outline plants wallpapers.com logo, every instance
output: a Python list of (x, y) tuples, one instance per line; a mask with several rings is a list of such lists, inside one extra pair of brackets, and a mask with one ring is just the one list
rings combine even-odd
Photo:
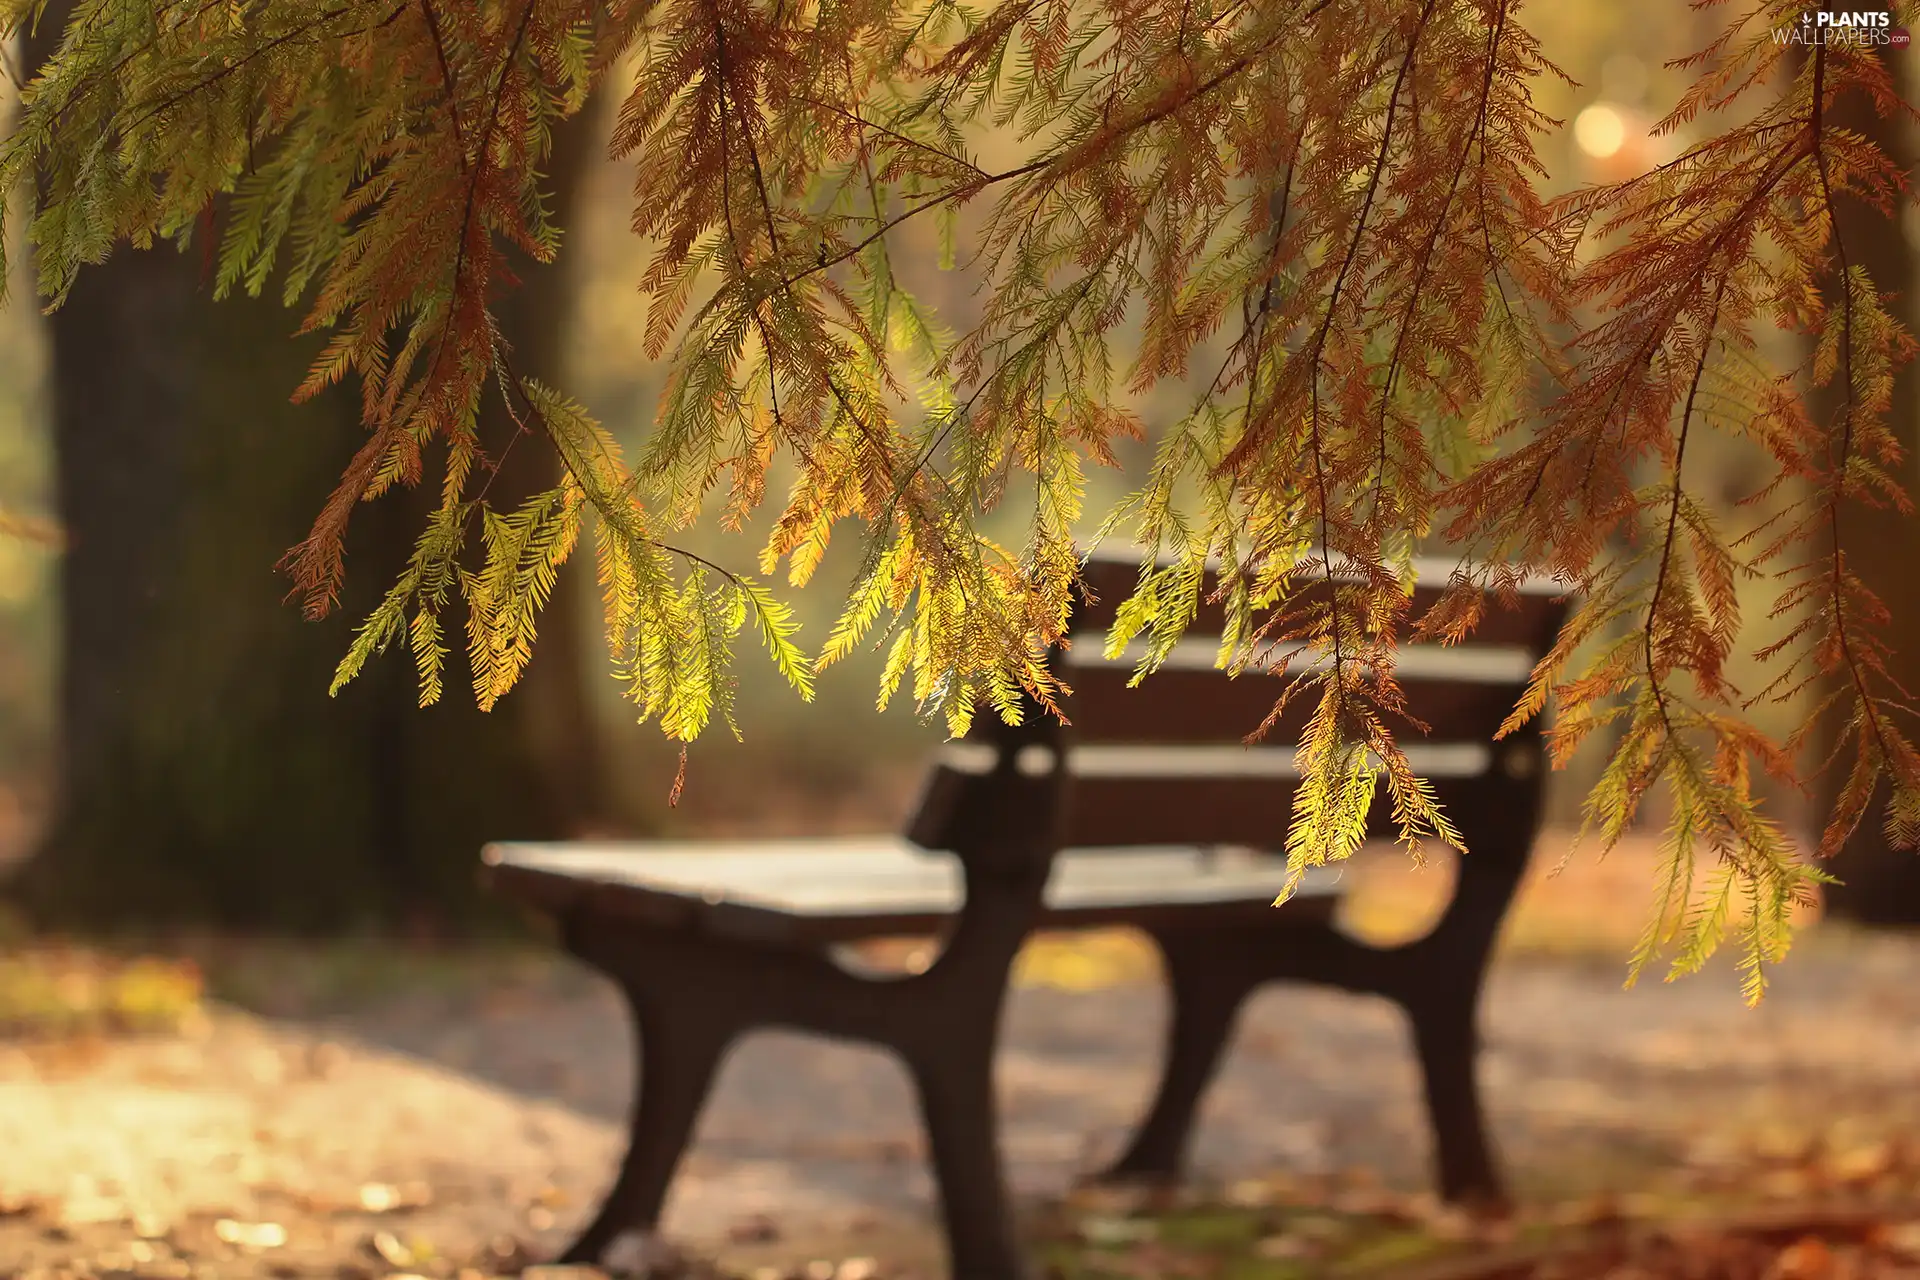
[(1775, 44), (1830, 45), (1849, 45), (1866, 48), (1878, 47), (1905, 48), (1910, 44), (1910, 32), (1904, 27), (1894, 26), (1888, 11), (1849, 11), (1843, 12), (1809, 11), (1802, 13), (1798, 25), (1774, 29), (1772, 34)]

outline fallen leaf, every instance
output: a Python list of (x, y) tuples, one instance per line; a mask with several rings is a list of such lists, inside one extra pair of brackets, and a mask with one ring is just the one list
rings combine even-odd
[(273, 1049), (262, 1049), (248, 1056), (246, 1066), (249, 1075), (257, 1084), (268, 1085), (281, 1083), (286, 1074), (286, 1064), (279, 1052)]
[(1831, 1154), (1824, 1163), (1826, 1172), (1833, 1180), (1844, 1184), (1857, 1185), (1870, 1183), (1885, 1176), (1893, 1168), (1895, 1152), (1892, 1144), (1882, 1141), (1849, 1148)]
[(1824, 1240), (1816, 1236), (1805, 1236), (1791, 1244), (1778, 1255), (1770, 1274), (1780, 1280), (1817, 1280), (1830, 1274), (1834, 1268), (1833, 1252)]
[(96, 1195), (70, 1197), (62, 1203), (59, 1213), (60, 1220), (70, 1226), (84, 1226), (123, 1222), (129, 1215), (129, 1209), (125, 1202), (116, 1198)]
[(1320, 1214), (1308, 1214), (1291, 1219), (1287, 1224), (1289, 1234), (1313, 1241), (1325, 1241), (1337, 1239), (1347, 1234), (1349, 1230), (1349, 1224), (1339, 1218)]
[(391, 1232), (379, 1231), (370, 1236), (369, 1244), (374, 1253), (391, 1266), (398, 1269), (412, 1265), (414, 1258), (413, 1251)]
[(1103, 1260), (1104, 1268), (1136, 1280), (1166, 1280), (1170, 1277), (1198, 1277), (1210, 1275), (1217, 1270), (1218, 1261), (1193, 1252), (1172, 1250), (1157, 1241), (1146, 1241)]
[(1077, 1233), (1085, 1243), (1099, 1247), (1112, 1247), (1150, 1240), (1156, 1236), (1159, 1227), (1152, 1219), (1101, 1215), (1091, 1215), (1081, 1219), (1077, 1225)]
[(1640, 1192), (1629, 1192), (1621, 1196), (1619, 1201), (1622, 1218), (1658, 1218), (1671, 1209), (1668, 1200), (1655, 1194)]
[(1423, 1224), (1426, 1230), (1438, 1240), (1455, 1243), (1478, 1239), (1482, 1234), (1480, 1224), (1469, 1214), (1455, 1206), (1448, 1206), (1438, 1211), (1423, 1216)]
[(1275, 1204), (1277, 1200), (1277, 1189), (1273, 1183), (1267, 1180), (1252, 1179), (1235, 1182), (1227, 1190), (1225, 1198), (1228, 1205), (1239, 1208), (1262, 1208)]
[(288, 1234), (284, 1226), (276, 1222), (245, 1223), (229, 1218), (221, 1218), (215, 1222), (215, 1236), (223, 1242), (243, 1248), (261, 1250), (279, 1248), (287, 1242)]
[(1873, 1235), (1873, 1243), (1896, 1256), (1911, 1261), (1920, 1261), (1920, 1221), (1884, 1224)]
[(1409, 1197), (1381, 1189), (1361, 1186), (1335, 1192), (1329, 1199), (1330, 1206), (1340, 1213), (1361, 1217), (1374, 1217), (1405, 1223), (1417, 1222), (1420, 1215), (1409, 1207)]
[(1785, 1200), (1797, 1200), (1809, 1195), (1814, 1180), (1804, 1168), (1784, 1168), (1770, 1171), (1758, 1179), (1758, 1191), (1767, 1197)]
[(1755, 1158), (1765, 1159), (1730, 1136), (1717, 1134), (1699, 1138), (1688, 1145), (1681, 1158), (1682, 1165), (1695, 1173), (1705, 1175), (1722, 1175), (1747, 1168)]
[(37, 1198), (22, 1194), (8, 1193), (0, 1193), (0, 1218), (26, 1216), (44, 1208), (44, 1202)]
[(1751, 1145), (1755, 1154), (1763, 1159), (1796, 1162), (1805, 1162), (1811, 1157), (1815, 1148), (1815, 1139), (1801, 1131), (1790, 1127), (1779, 1126), (1766, 1129), (1754, 1137)]
[(1146, 1211), (1163, 1189), (1149, 1181), (1125, 1181), (1081, 1183), (1070, 1189), (1065, 1198), (1066, 1208), (1106, 1215), (1126, 1215)]
[(1264, 1237), (1255, 1244), (1254, 1253), (1260, 1258), (1273, 1261), (1296, 1261), (1309, 1259), (1319, 1254), (1322, 1250), (1314, 1241), (1302, 1236), (1286, 1234)]
[(367, 1183), (360, 1188), (359, 1199), (361, 1207), (365, 1212), (377, 1214), (389, 1212), (399, 1204), (399, 1196), (398, 1189), (388, 1184), (380, 1183)]
[(503, 1234), (492, 1238), (487, 1247), (487, 1252), (498, 1264), (498, 1269), (504, 1271), (520, 1271), (530, 1262), (531, 1252), (520, 1239), (510, 1234)]
[(1617, 1223), (1624, 1217), (1624, 1209), (1619, 1197), (1611, 1193), (1603, 1193), (1557, 1206), (1550, 1219), (1556, 1226), (1571, 1227), (1588, 1227)]

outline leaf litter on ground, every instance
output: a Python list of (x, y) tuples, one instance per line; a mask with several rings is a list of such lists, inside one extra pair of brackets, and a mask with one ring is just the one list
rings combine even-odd
[(1517, 1212), (1474, 1215), (1422, 1193), (1400, 1194), (1354, 1179), (1245, 1181), (1209, 1199), (1150, 1188), (1093, 1188), (1068, 1198), (1046, 1228), (1048, 1270), (1056, 1280), (1100, 1280), (1175, 1274), (1221, 1280), (1299, 1280), (1319, 1276), (1402, 1280), (1920, 1280), (1920, 1166), (1898, 1142), (1785, 1141), (1778, 1133), (1758, 1136), (1744, 1151), (1713, 1150), (1714, 1160), (1684, 1165), (1632, 1195), (1603, 1194), (1526, 1206)]

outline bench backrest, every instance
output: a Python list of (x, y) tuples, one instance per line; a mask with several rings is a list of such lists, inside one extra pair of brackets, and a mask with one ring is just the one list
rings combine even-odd
[[(946, 746), (907, 834), (925, 848), (964, 848), (967, 810), (995, 803), (995, 788), (1012, 778), (1005, 761), (1026, 752), (1034, 770), (1047, 768), (1058, 750), (1067, 774), (1057, 847), (1201, 845), (1277, 848), (1285, 841), (1297, 778), (1293, 760), (1301, 732), (1318, 701), (1314, 689), (1298, 696), (1258, 746), (1245, 746), (1243, 739), (1266, 719), (1286, 682), (1256, 669), (1234, 677), (1214, 666), (1224, 611), (1204, 602), (1216, 585), (1209, 574), (1198, 615), (1168, 660), (1137, 687), (1128, 688), (1139, 651), (1106, 661), (1104, 639), (1117, 609), (1138, 583), (1139, 560), (1102, 557), (1089, 562), (1083, 575), (1096, 599), (1080, 607), (1071, 624), (1072, 645), (1055, 656), (1056, 668), (1074, 693), (1062, 703), (1070, 728), (1040, 716), (1015, 729), (983, 709), (966, 741)], [(1544, 770), (1538, 721), (1498, 744), (1492, 736), (1520, 696), (1535, 662), (1554, 642), (1568, 607), (1555, 586), (1524, 589), (1516, 609), (1489, 598), (1473, 637), (1459, 646), (1401, 643), (1396, 672), (1409, 712), (1431, 728), (1425, 735), (1404, 720), (1388, 719), (1397, 740), (1470, 842), (1490, 824), (1523, 825), (1531, 837)], [(1452, 563), (1422, 563), (1406, 626), (1409, 630), (1442, 594)], [(1391, 805), (1376, 797), (1371, 835), (1391, 836)]]

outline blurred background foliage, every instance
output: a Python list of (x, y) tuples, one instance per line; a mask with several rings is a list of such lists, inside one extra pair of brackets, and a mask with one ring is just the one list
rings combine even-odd
[[(0, 538), (0, 860), (45, 848), (23, 893), (51, 916), (110, 923), (186, 920), (261, 928), (468, 927), (487, 910), (468, 886), (479, 839), (597, 833), (793, 832), (885, 827), (906, 812), (923, 751), (941, 736), (903, 700), (884, 714), (873, 709), (879, 657), (867, 652), (826, 672), (809, 707), (752, 655), (739, 664), (744, 743), (715, 732), (694, 746), (682, 803), (667, 807), (679, 750), (633, 720), (606, 673), (590, 567), (575, 563), (553, 605), (529, 677), (483, 730), (457, 688), (435, 709), (413, 711), (405, 659), (389, 654), (384, 677), (329, 703), (325, 680), (370, 592), (385, 584), (416, 526), (405, 499), (361, 512), (346, 608), (322, 624), (302, 623), (269, 566), (303, 530), (353, 443), (339, 405), (288, 408), (298, 362), (258, 355), (288, 346), (295, 314), (231, 303), (214, 319), (189, 256), (167, 267), (124, 253), (52, 324), (35, 312), (25, 278), (0, 316), (0, 510), (59, 521), (80, 552), (63, 554), (51, 546)], [(561, 272), (537, 273), (517, 318), (521, 365), (567, 388), (631, 442), (648, 429), (661, 372), (643, 356), (644, 305), (636, 287), (651, 249), (629, 231), (631, 174), (603, 157), (606, 102), (562, 144), (554, 179), (574, 206)], [(1542, 108), (1569, 124), (1542, 147), (1555, 190), (1627, 177), (1679, 154), (1690, 135), (1648, 132), (1688, 79), (1656, 61), (1704, 45), (1720, 16), (1657, 0), (1529, 5), (1525, 18), (1576, 84), (1541, 83)], [(54, 406), (80, 404), (93, 382), (118, 388), (88, 414), (163, 400), (152, 421), (118, 425), (161, 449), (163, 466), (118, 478), (121, 490), (90, 489), (105, 461), (77, 455), (109, 439)], [(962, 218), (960, 270), (940, 271), (930, 225), (904, 227), (896, 247), (900, 276), (961, 327), (974, 309)], [(843, 602), (859, 547), (845, 535), (797, 604), (815, 647)], [(1721, 438), (1702, 456), (1724, 510), (1767, 478), (1760, 458)], [(729, 534), (708, 520), (682, 540), (722, 564), (752, 567), (766, 522)], [(1572, 823), (1594, 768), (1586, 760), (1555, 780), (1554, 819)], [(1138, 405), (1149, 426), (1181, 411), (1182, 388), (1165, 385)], [(155, 320), (160, 296), (195, 317), (197, 347)], [(192, 361), (191, 387), (153, 390), (143, 368)], [(1097, 516), (1126, 489), (1126, 476), (1096, 473), (1087, 508)], [(1750, 587), (1749, 617), (1764, 617), (1770, 585)], [(1784, 729), (1799, 709), (1763, 710), (1765, 727)], [(120, 508), (152, 500), (145, 530)], [(1782, 816), (1798, 824), (1803, 802), (1782, 795)], [(236, 486), (259, 487), (260, 502), (235, 504)], [(99, 580), (83, 601), (73, 594), (80, 573)], [(986, 139), (989, 164), (1012, 140)], [(1123, 452), (1137, 465), (1151, 443)], [(135, 643), (102, 646), (124, 630)]]
[[(0, 536), (0, 860), (24, 856), (50, 800), (50, 758), (54, 720), (52, 673), (56, 657), (53, 589), (58, 560), (55, 549), (42, 541)], [(22, 519), (52, 517), (49, 441), (46, 436), (42, 391), (45, 350), (39, 318), (31, 306), (11, 305), (0, 309), (0, 511)], [(8, 255), (13, 274), (10, 292), (17, 298), (30, 296), (24, 255)]]

